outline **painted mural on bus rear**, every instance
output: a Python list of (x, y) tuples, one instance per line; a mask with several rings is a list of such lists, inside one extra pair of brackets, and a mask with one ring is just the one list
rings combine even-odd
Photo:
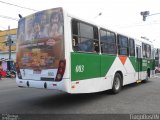
[(19, 19), (18, 31), (17, 38), (18, 36), (17, 63), (17, 76), (16, 81), (19, 87), (28, 87), (60, 90), (65, 92), (74, 94), (77, 93), (90, 93), (103, 91), (110, 90), (114, 93), (118, 93), (124, 85), (142, 81), (148, 81), (149, 78), (154, 76), (155, 63), (154, 46), (148, 41), (146, 41), (132, 37), (116, 32), (109, 30), (109, 29), (92, 23), (87, 20), (80, 19), (71, 15), (66, 11), (62, 8), (56, 8), (48, 10), (41, 11), (23, 18)]
[[(18, 26), (18, 49), (17, 56), (18, 80), (28, 80), (28, 87), (32, 87), (32, 83), (29, 82), (33, 80), (46, 81), (59, 81), (63, 78), (63, 74), (57, 74), (59, 65), (61, 65), (61, 67), (65, 67), (64, 52), (64, 47), (63, 22), (63, 13), (62, 9), (58, 8), (59, 9), (54, 9), (38, 12), (29, 16), (20, 19)], [(26, 81), (21, 81), (24, 85)], [(64, 72), (62, 68), (60, 72)], [(40, 87), (42, 86), (38, 86), (36, 87)]]

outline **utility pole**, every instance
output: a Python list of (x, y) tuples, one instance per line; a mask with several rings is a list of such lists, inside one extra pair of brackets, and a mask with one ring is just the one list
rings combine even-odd
[(139, 13), (142, 15), (143, 19), (143, 21), (146, 21), (146, 17), (147, 17), (160, 14), (160, 13), (149, 14), (151, 13), (148, 11), (144, 11)]
[(146, 17), (149, 16), (150, 12), (149, 14), (149, 11), (144, 11), (140, 13), (142, 15), (143, 19), (143, 21), (146, 21)]
[(11, 48), (12, 42), (10, 34), (10, 26), (8, 26), (8, 37), (7, 41), (9, 48), (8, 53), (9, 51), (9, 62), (11, 59)]

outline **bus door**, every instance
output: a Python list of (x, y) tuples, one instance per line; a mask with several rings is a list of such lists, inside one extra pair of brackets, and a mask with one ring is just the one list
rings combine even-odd
[(142, 60), (141, 55), (142, 57), (141, 52), (141, 46), (137, 45), (136, 48), (136, 57), (137, 63), (136, 61), (137, 65), (136, 63), (136, 69), (137, 67), (136, 71), (138, 74), (138, 80), (141, 80), (141, 76), (142, 66), (141, 62), (142, 64)]

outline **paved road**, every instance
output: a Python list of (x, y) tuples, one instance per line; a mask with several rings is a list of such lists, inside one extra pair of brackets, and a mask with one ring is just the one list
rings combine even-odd
[(23, 88), (18, 88), (15, 83), (15, 79), (9, 79), (1, 80), (0, 83), (0, 113), (13, 113), (17, 114), (22, 113), (34, 113), (43, 114), (41, 113), (48, 114), (75, 114), (86, 113), (92, 114), (115, 113), (160, 113), (160, 74), (159, 77), (154, 78), (149, 81), (148, 83), (132, 84), (124, 87), (122, 91), (119, 94), (113, 95), (108, 92), (103, 92), (91, 94), (83, 94), (73, 95), (56, 91), (40, 89), (36, 89), (32, 88), (33, 89)]

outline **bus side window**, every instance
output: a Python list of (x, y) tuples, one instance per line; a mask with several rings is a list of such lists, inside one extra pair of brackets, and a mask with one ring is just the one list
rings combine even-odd
[(131, 39), (130, 37), (129, 42), (129, 55), (131, 56), (135, 56), (135, 46), (134, 39)]
[(99, 51), (98, 33), (98, 28), (90, 24), (86, 23), (73, 19), (72, 22), (72, 46), (74, 51), (89, 52), (95, 53), (94, 52), (98, 53)]
[(72, 40), (72, 44), (73, 48), (75, 51), (79, 51), (78, 44), (78, 22), (76, 20), (72, 20), (72, 36), (73, 34), (72, 38), (73, 36)]
[(119, 55), (123, 55), (128, 56), (129, 55), (128, 44), (128, 38), (124, 36), (119, 34), (117, 37), (118, 37), (118, 45)]
[(151, 58), (151, 46), (147, 44), (143, 43), (142, 44), (143, 56), (145, 58)]
[(98, 41), (94, 41), (94, 52), (99, 53), (99, 42)]
[(149, 45), (147, 45), (147, 58), (151, 58), (151, 46)]
[(101, 48), (101, 53), (106, 54), (116, 54), (117, 53), (116, 42), (116, 37), (115, 33), (107, 30), (101, 29), (100, 32)]
[(78, 37), (77, 36), (73, 36), (73, 38), (72, 42), (73, 48), (75, 51), (79, 51), (80, 49), (78, 46)]
[(93, 27), (94, 37), (94, 52), (99, 53), (100, 49), (99, 48), (99, 41), (98, 38), (99, 40), (98, 32), (98, 28), (97, 27)]

